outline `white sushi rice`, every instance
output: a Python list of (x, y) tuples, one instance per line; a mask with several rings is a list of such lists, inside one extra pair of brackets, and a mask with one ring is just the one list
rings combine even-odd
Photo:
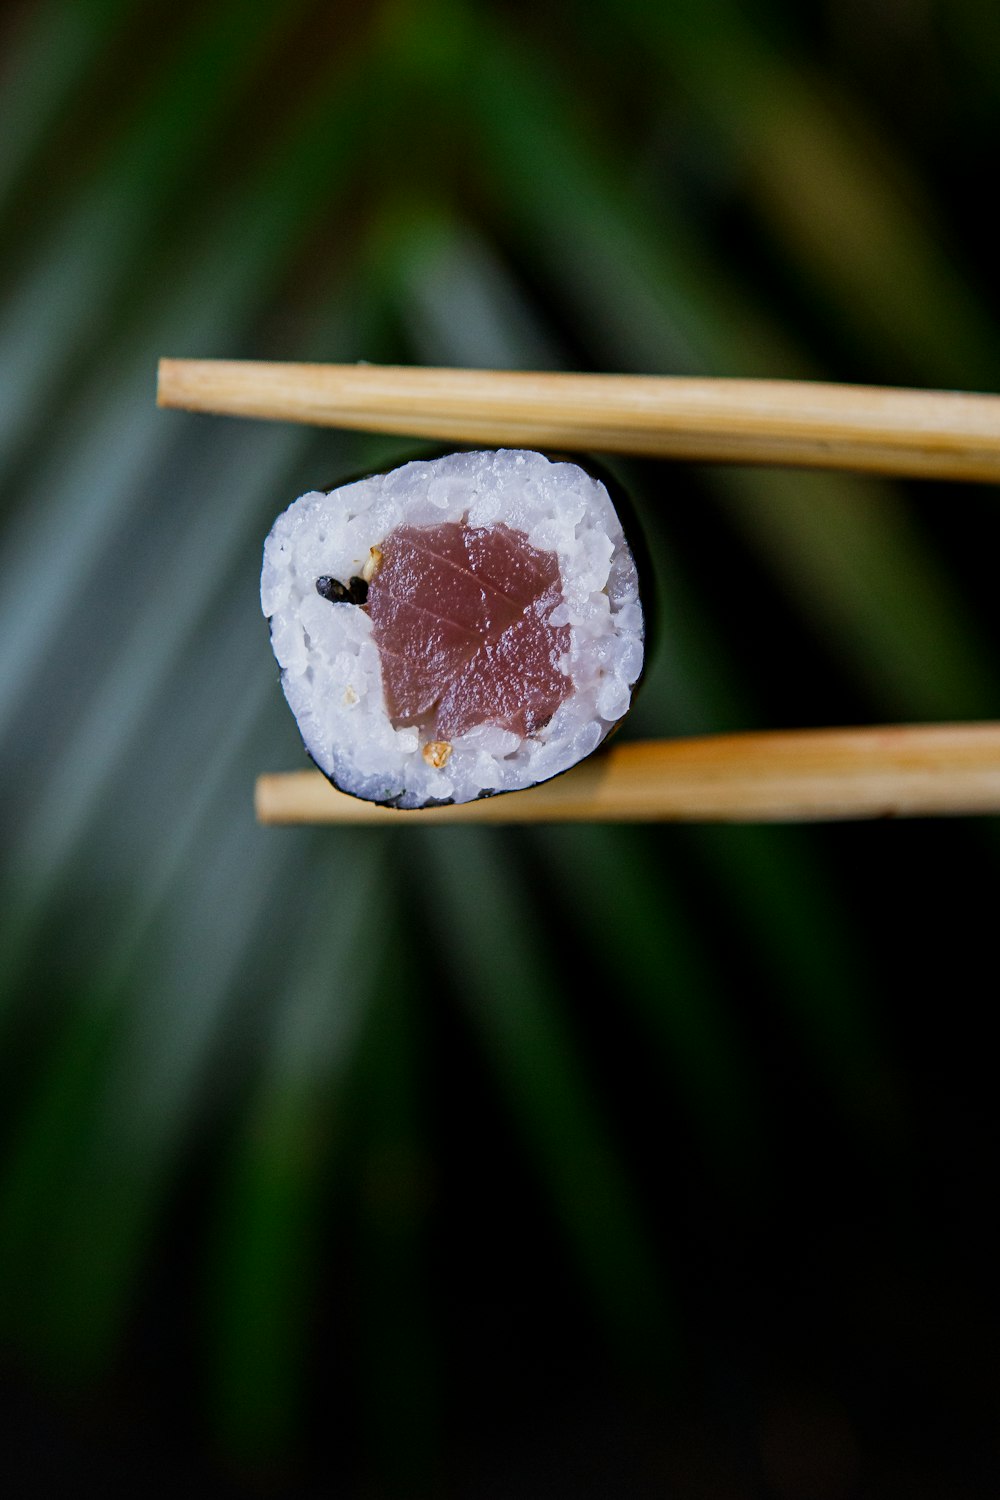
[[(434, 800), (470, 801), (482, 794), (526, 788), (564, 771), (595, 749), (626, 711), (643, 662), (643, 621), (635, 566), (606, 487), (573, 463), (552, 461), (532, 451), (462, 452), (405, 466), (331, 491), (305, 493), (279, 517), (265, 543), (260, 595), (287, 697), (312, 760), (343, 790), (367, 799), (414, 809)], [(557, 554), (564, 598), (549, 615), (553, 626), (570, 625), (570, 651), (561, 664), (574, 688), (542, 729), (528, 739), (485, 724), (456, 737), (445, 765), (436, 770), (421, 754), (428, 732), (391, 724), (383, 694), (379, 654), (367, 612), (351, 603), (331, 603), (317, 592), (316, 580), (325, 575), (345, 582), (360, 574), (371, 553), (400, 525), (431, 526), (460, 521), (475, 529), (501, 523), (524, 534), (532, 547)]]

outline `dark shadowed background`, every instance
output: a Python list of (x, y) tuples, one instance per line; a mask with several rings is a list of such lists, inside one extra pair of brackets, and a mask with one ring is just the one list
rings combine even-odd
[[(252, 821), (254, 774), (303, 765), (257, 601), (261, 540), (296, 494), (413, 453), (412, 443), (156, 411), (153, 373), (159, 354), (801, 377), (1000, 390), (994, 199), (1000, 99), (1000, 13), (990, 0), (744, 0), (375, 4), (23, 0), (0, 11), (0, 1420), (0, 1484), (9, 1495), (75, 1493), (85, 1477), (109, 1494), (680, 1497), (702, 1500), (992, 1497), (999, 1493), (995, 1054), (998, 827), (988, 820), (787, 828), (264, 830)], [(624, 735), (999, 716), (996, 494), (982, 487), (614, 461), (645, 525), (660, 603), (650, 673)]]

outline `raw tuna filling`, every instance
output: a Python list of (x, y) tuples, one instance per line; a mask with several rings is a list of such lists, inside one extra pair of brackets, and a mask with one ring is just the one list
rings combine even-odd
[(524, 737), (543, 727), (572, 688), (559, 663), (571, 649), (569, 625), (551, 626), (548, 616), (563, 599), (557, 555), (530, 547), (524, 534), (502, 524), (472, 529), (461, 522), (429, 527), (400, 526), (380, 545), (381, 558), (370, 582), (366, 607), (379, 651), (386, 704), (394, 726), (418, 723), (446, 742), (481, 724), (494, 725)]

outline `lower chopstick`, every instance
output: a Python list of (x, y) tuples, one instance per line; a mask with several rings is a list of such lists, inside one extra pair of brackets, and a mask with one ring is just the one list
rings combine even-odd
[(405, 813), (365, 802), (336, 791), (320, 773), (307, 771), (260, 776), (256, 790), (256, 813), (262, 823), (353, 823), (404, 827), (439, 823), (652, 822), (656, 821), (787, 822), (904, 816), (1000, 813), (1000, 723), (980, 723), (754, 733), (615, 744), (570, 771), (534, 789), (458, 805)]

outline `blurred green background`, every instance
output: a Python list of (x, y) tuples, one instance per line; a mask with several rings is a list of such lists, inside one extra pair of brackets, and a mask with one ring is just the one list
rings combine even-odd
[[(997, 827), (988, 820), (785, 828), (260, 830), (251, 817), (254, 774), (303, 764), (256, 599), (262, 537), (295, 495), (414, 452), (412, 443), (156, 411), (154, 365), (161, 354), (804, 377), (1000, 390), (995, 234), (989, 222), (1000, 118), (1000, 14), (990, 0), (752, 0), (363, 4), (23, 0), (0, 11), (0, 1120), (0, 1483), (10, 1495), (65, 1493), (84, 1474), (111, 1493), (767, 1497), (996, 1496), (1000, 1483), (995, 1230), (997, 1098), (988, 1024), (996, 999)], [(996, 496), (984, 488), (615, 461), (647, 529), (660, 598), (650, 673), (625, 735), (997, 716)]]

